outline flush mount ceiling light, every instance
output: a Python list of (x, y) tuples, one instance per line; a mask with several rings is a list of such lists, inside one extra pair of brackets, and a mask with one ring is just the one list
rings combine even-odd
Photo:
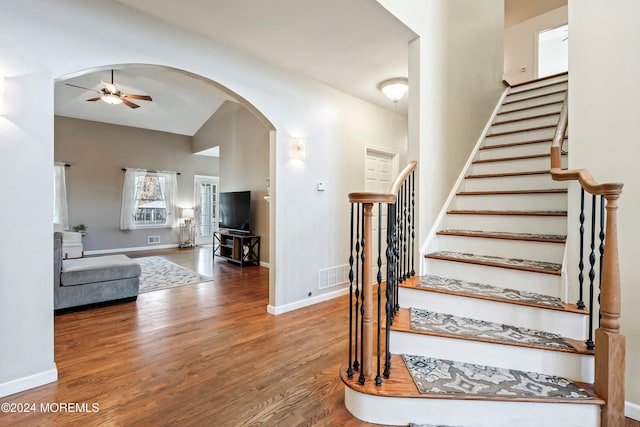
[(399, 100), (407, 93), (408, 89), (408, 78), (393, 78), (384, 81), (379, 84), (379, 88), (394, 104), (396, 106)]

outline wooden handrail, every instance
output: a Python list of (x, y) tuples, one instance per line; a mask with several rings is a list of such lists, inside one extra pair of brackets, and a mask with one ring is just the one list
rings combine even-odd
[(553, 179), (559, 181), (570, 181), (574, 180), (579, 181), (583, 188), (592, 195), (621, 195), (623, 186), (623, 183), (598, 183), (587, 169), (579, 169), (563, 170), (561, 157), (562, 153), (562, 143), (565, 138), (568, 122), (568, 93), (564, 100), (558, 123), (551, 147), (551, 174)]
[(359, 192), (350, 193), (348, 196), (351, 203), (385, 203), (392, 204), (396, 202), (397, 194), (400, 188), (410, 175), (417, 168), (417, 161), (410, 161), (407, 165), (396, 178), (392, 184), (390, 191), (387, 193)]
[(624, 386), (625, 338), (620, 333), (621, 289), (618, 253), (617, 222), (618, 199), (622, 192), (623, 184), (614, 182), (602, 183), (597, 182), (587, 169), (575, 169), (563, 170), (561, 161), (562, 147), (568, 124), (568, 93), (564, 100), (551, 148), (551, 166), (550, 171), (554, 181), (578, 181), (584, 190), (595, 196), (603, 196), (606, 200), (606, 248), (604, 252), (601, 275), (600, 309), (601, 321), (595, 335), (595, 378), (594, 385), (596, 393), (606, 401), (601, 413), (601, 427), (621, 426), (624, 422)]

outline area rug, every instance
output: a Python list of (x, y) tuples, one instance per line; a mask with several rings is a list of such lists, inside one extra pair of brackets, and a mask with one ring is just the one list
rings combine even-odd
[(431, 275), (425, 275), (417, 285), (419, 287), (445, 291), (454, 292), (486, 297), (508, 301), (527, 303), (563, 308), (564, 306), (560, 299), (556, 297), (541, 294), (498, 287), (455, 279), (442, 277)]
[(410, 326), (412, 330), (448, 334), (462, 337), (479, 338), (511, 344), (529, 344), (552, 349), (571, 350), (575, 349), (572, 345), (563, 339), (560, 335), (548, 332), (474, 319), (429, 311), (424, 309), (410, 308)]
[(134, 260), (141, 265), (141, 269), (139, 293), (150, 292), (170, 288), (193, 284), (211, 280), (211, 278), (201, 275), (193, 271), (180, 266), (161, 257), (157, 256), (136, 258)]
[(528, 398), (571, 399), (593, 399), (593, 395), (587, 392), (569, 380), (559, 377), (542, 374), (452, 361), (427, 357), (403, 354), (403, 359), (420, 393), (431, 394), (494, 396), (509, 398)]

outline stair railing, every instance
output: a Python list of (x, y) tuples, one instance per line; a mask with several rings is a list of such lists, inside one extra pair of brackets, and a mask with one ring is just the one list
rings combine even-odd
[[(350, 249), (349, 266), (349, 350), (347, 376), (352, 379), (355, 373), (359, 372), (358, 383), (363, 386), (368, 378), (373, 377), (374, 356), (376, 363), (375, 384), (381, 386), (383, 378), (388, 379), (390, 375), (391, 359), (389, 344), (390, 327), (399, 308), (398, 299), (398, 284), (415, 275), (414, 259), (415, 243), (415, 172), (418, 162), (412, 161), (399, 174), (388, 193), (357, 192), (348, 194), (351, 207)], [(377, 243), (374, 248), (373, 232), (374, 224), (373, 211), (377, 210)], [(383, 225), (382, 221), (384, 208), (387, 214), (386, 235), (382, 233)], [(382, 264), (386, 256), (386, 283), (383, 279)], [(385, 329), (384, 342), (382, 335), (383, 324)], [(384, 369), (382, 365), (381, 357), (384, 357)], [(384, 314), (381, 308), (384, 300)], [(375, 344), (376, 349), (375, 356), (373, 349)]]
[[(595, 391), (606, 403), (601, 412), (601, 425), (607, 427), (624, 425), (624, 394), (625, 338), (620, 333), (621, 291), (618, 258), (617, 213), (618, 206), (617, 201), (622, 192), (623, 183), (598, 183), (586, 169), (562, 169), (561, 156), (568, 123), (568, 94), (564, 100), (557, 127), (551, 147), (551, 174), (553, 179), (559, 181), (577, 181), (581, 187), (579, 242), (579, 263), (578, 267), (579, 297), (577, 304), (579, 308), (585, 308), (584, 282), (585, 198), (585, 192), (591, 194), (590, 232), (587, 236), (590, 248), (588, 259), (590, 267), (588, 272), (589, 282), (588, 294), (589, 314), (589, 329), (586, 344), (588, 348), (595, 349)], [(596, 268), (597, 260), (599, 264), (599, 324), (593, 337), (593, 328)], [(596, 254), (596, 218), (599, 218), (598, 249)], [(597, 198), (601, 200), (597, 209)]]

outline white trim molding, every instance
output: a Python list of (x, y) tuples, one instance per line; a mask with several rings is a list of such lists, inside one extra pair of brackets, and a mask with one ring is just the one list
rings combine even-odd
[(261, 261), (259, 262), (260, 266), (265, 268), (270, 269), (270, 263), (265, 262)]
[(313, 297), (278, 306), (274, 306), (270, 304), (267, 307), (267, 312), (273, 315), (277, 315), (285, 313), (309, 306), (319, 303), (348, 294), (350, 288), (346, 287), (335, 291), (329, 292)]
[(640, 404), (637, 404), (632, 402), (626, 401), (625, 404), (625, 416), (632, 419), (639, 421), (640, 421)]
[(58, 372), (54, 363), (54, 367), (48, 370), (44, 371), (24, 377), (19, 378), (2, 383), (0, 383), (0, 397), (4, 397), (13, 394), (40, 386), (57, 381), (58, 377)]

